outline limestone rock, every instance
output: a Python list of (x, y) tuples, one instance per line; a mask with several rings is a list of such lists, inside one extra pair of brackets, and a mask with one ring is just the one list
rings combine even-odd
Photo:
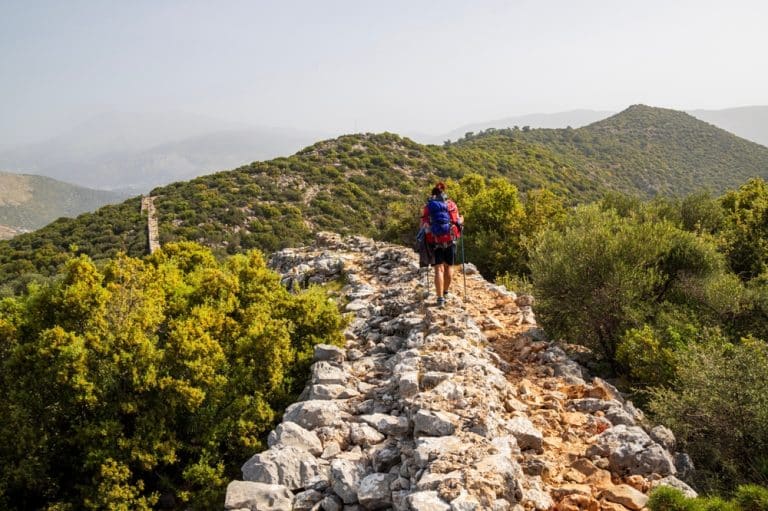
[(296, 403), (288, 407), (285, 412), (283, 418), (284, 422), (294, 422), (306, 429), (312, 430), (322, 426), (326, 426), (334, 424), (339, 418), (341, 411), (339, 407), (334, 401), (318, 400), (310, 400)]
[(344, 361), (344, 350), (336, 346), (325, 344), (318, 344), (313, 347), (314, 362), (325, 361), (340, 363)]
[(343, 507), (343, 501), (336, 495), (329, 495), (324, 497), (320, 504), (321, 509), (325, 511), (342, 511)]
[(618, 425), (635, 426), (635, 418), (629, 413), (628, 413), (622, 405), (618, 404), (615, 406), (610, 406), (605, 412), (605, 418), (609, 420), (614, 425)]
[(311, 511), (317, 503), (323, 500), (324, 496), (322, 492), (312, 489), (296, 494), (293, 503), (292, 511)]
[(658, 486), (668, 486), (679, 490), (683, 492), (687, 497), (694, 498), (698, 496), (697, 492), (687, 484), (674, 476), (668, 476), (661, 479), (657, 480), (651, 482), (651, 487), (655, 488)]
[(315, 384), (310, 387), (308, 396), (308, 400), (323, 400), (346, 399), (358, 396), (359, 392), (355, 389), (343, 385), (333, 384)]
[(459, 496), (450, 503), (450, 507), (451, 511), (477, 511), (481, 509), (480, 501), (475, 497), (463, 491)]
[(386, 509), (390, 507), (392, 503), (392, 493), (390, 489), (390, 484), (398, 478), (395, 474), (374, 473), (363, 478), (357, 492), (359, 502), (365, 509), (370, 510)]
[(674, 462), (678, 477), (686, 478), (695, 468), (692, 460), (687, 453), (681, 453), (679, 452), (674, 455)]
[(291, 509), (294, 496), (292, 492), (284, 486), (245, 481), (232, 481), (227, 488), (225, 500), (225, 509), (230, 510), (241, 509), (245, 508), (251, 511), (279, 511)]
[[(508, 500), (504, 499), (496, 499), (493, 503), (491, 507), (491, 511), (513, 511), (512, 504)], [(516, 506), (515, 511), (522, 511), (522, 507)]]
[(373, 413), (375, 414), (361, 415), (359, 418), (382, 433), (389, 436), (402, 436), (410, 432), (411, 429), (409, 420), (405, 417), (399, 416), (398, 417), (381, 413)]
[(372, 464), (375, 471), (380, 472), (386, 472), (401, 462), (401, 450), (396, 442), (391, 442), (379, 446), (374, 450), (372, 458)]
[(635, 511), (639, 511), (644, 508), (648, 500), (648, 496), (626, 484), (622, 484), (620, 485), (612, 486), (603, 490), (603, 495), (608, 501), (620, 504), (629, 509)]
[(351, 504), (356, 502), (358, 498), (357, 491), (361, 480), (365, 474), (365, 465), (359, 461), (336, 458), (331, 464), (332, 489), (340, 497), (345, 504)]
[(282, 446), (288, 446), (307, 451), (316, 456), (320, 455), (323, 450), (322, 444), (316, 433), (303, 428), (299, 425), (293, 422), (285, 422), (278, 425), (268, 436), (268, 443), (269, 447)]
[(671, 430), (662, 425), (658, 425), (650, 430), (649, 434), (651, 438), (667, 450), (674, 453), (676, 441), (674, 434)]
[(523, 504), (528, 503), (538, 511), (548, 511), (554, 504), (550, 495), (546, 492), (537, 488), (531, 488), (533, 489), (523, 490)]
[(343, 369), (329, 362), (321, 361), (314, 364), (313, 363), (311, 381), (313, 385), (346, 385), (347, 377)]
[(243, 479), (247, 481), (258, 482), (275, 485), (282, 485), (292, 490), (307, 488), (321, 480), (327, 479), (327, 475), (316, 458), (307, 451), (288, 446), (276, 446), (254, 456), (242, 466)]
[(440, 498), (436, 491), (423, 491), (412, 493), (407, 499), (408, 503), (412, 511), (450, 511), (450, 505)]
[(542, 433), (534, 427), (530, 420), (524, 417), (515, 417), (507, 422), (507, 427), (510, 432), (517, 440), (518, 445), (521, 450), (532, 449), (538, 451), (542, 450), (543, 437)]
[(436, 490), (447, 481), (451, 480), (461, 482), (463, 478), (461, 471), (454, 471), (446, 473), (433, 473), (429, 471), (425, 471), (419, 480), (416, 485), (416, 490), (420, 491), (431, 490)]
[(677, 473), (673, 461), (670, 455), (659, 445), (654, 443), (637, 450), (637, 444), (629, 444), (621, 446), (610, 452), (609, 461), (613, 469), (620, 473), (625, 473), (631, 475), (636, 474), (648, 476), (652, 474), (669, 475)]
[(419, 390), (418, 372), (414, 371), (408, 371), (400, 375), (399, 380), (398, 387), (400, 395), (405, 398), (411, 397), (417, 394)]
[(676, 469), (671, 455), (649, 437), (640, 427), (620, 425), (609, 429), (598, 436), (596, 444), (590, 447), (587, 452), (590, 456), (600, 456), (608, 458), (611, 468), (622, 475), (650, 475), (655, 473), (663, 476), (676, 474)]
[(379, 431), (367, 424), (354, 423), (350, 425), (350, 439), (353, 444), (367, 447), (381, 443), (386, 438)]
[(431, 460), (435, 459), (441, 454), (445, 454), (460, 453), (466, 449), (466, 445), (458, 436), (446, 436), (444, 437), (421, 437), (416, 442), (416, 448), (414, 452), (414, 460), (419, 467), (423, 468), (427, 466)]
[(433, 436), (445, 436), (452, 435), (456, 429), (456, 424), (460, 418), (457, 415), (446, 412), (423, 410), (419, 410), (414, 417), (414, 437), (422, 435)]

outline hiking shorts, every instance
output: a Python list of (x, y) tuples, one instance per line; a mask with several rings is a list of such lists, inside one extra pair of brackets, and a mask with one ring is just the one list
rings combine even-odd
[(434, 246), (434, 261), (435, 261), (433, 266), (442, 264), (455, 265), (456, 253), (456, 244), (452, 244), (447, 247)]

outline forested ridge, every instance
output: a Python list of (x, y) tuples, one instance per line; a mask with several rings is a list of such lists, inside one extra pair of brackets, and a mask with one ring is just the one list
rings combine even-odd
[(28, 508), (71, 509), (130, 509), (190, 505), (200, 509), (219, 498), (225, 474), (242, 461), (243, 448), (260, 445), (276, 414), (297, 394), (312, 344), (340, 341), (341, 315), (321, 290), (291, 295), (264, 266), (262, 252), (305, 243), (320, 229), (410, 243), (419, 208), (435, 179), (443, 180), (465, 216), (465, 252), (485, 276), (518, 290), (533, 290), (541, 324), (551, 337), (580, 346), (592, 371), (611, 378), (642, 402), (657, 420), (669, 425), (699, 467), (692, 480), (700, 491), (729, 493), (743, 483), (768, 483), (768, 270), (768, 194), (766, 149), (722, 133), (681, 113), (639, 106), (579, 130), (493, 130), (441, 146), (423, 146), (393, 134), (351, 135), (315, 144), (290, 157), (261, 162), (153, 190), (164, 250), (147, 258), (146, 220), (136, 198), (72, 219), (62, 219), (39, 230), (0, 244), (2, 390), (0, 394), (0, 461), (10, 468), (0, 476), (0, 503)]
[(456, 144), (468, 147), (492, 147), (510, 139), (543, 145), (563, 161), (578, 169), (588, 178), (599, 180), (610, 189), (647, 197), (659, 195), (684, 195), (703, 189), (716, 193), (721, 193), (755, 176), (768, 177), (768, 148), (741, 138), (680, 111), (638, 105), (634, 105), (624, 111), (601, 121), (577, 129), (522, 129), (488, 130), (482, 133), (470, 134)]

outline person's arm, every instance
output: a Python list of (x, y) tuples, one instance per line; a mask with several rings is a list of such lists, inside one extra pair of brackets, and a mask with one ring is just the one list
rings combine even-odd
[(459, 213), (457, 205), (451, 200), (449, 211), (451, 218), (451, 222), (453, 223), (461, 229), (463, 222), (463, 217)]

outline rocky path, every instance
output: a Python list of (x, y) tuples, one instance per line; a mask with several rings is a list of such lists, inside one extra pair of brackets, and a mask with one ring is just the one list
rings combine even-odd
[[(272, 256), (271, 264), (290, 286), (344, 279), (344, 308), (351, 315), (346, 350), (318, 345), (311, 379), (300, 401), (288, 408), (281, 423), (269, 436), (270, 449), (255, 455), (243, 465), (243, 480), (230, 483), (224, 507), (235, 510), (486, 510), (641, 510), (651, 486), (668, 483), (691, 491), (676, 476), (691, 466), (684, 454), (674, 455), (674, 438), (666, 428), (646, 426), (641, 413), (607, 383), (598, 379), (585, 380), (582, 368), (546, 339), (536, 325), (531, 296), (520, 296), (484, 281), (471, 267), (467, 275), (468, 299), (453, 294), (444, 309), (433, 307), (434, 295), (424, 298), (430, 289), (410, 250), (357, 237), (344, 239), (332, 234), (320, 234), (316, 245), (306, 249), (287, 249)], [(460, 292), (462, 283), (459, 275), (451, 290)]]

